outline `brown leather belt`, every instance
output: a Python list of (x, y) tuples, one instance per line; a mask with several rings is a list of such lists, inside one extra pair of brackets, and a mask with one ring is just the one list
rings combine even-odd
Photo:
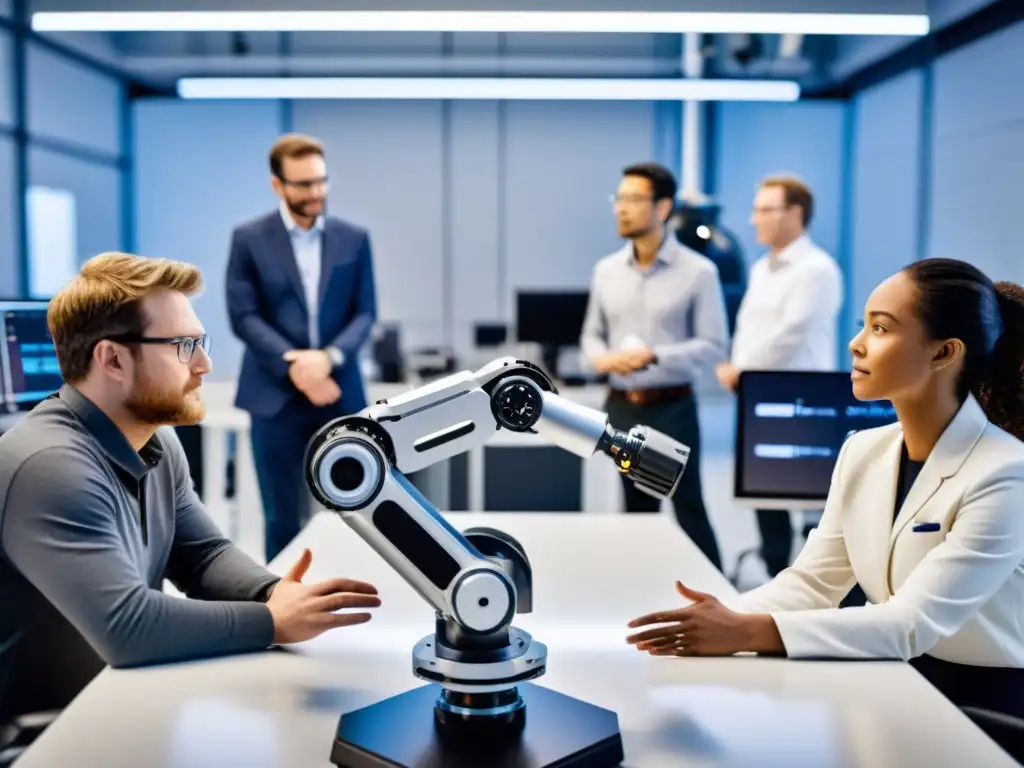
[(687, 384), (678, 386), (646, 389), (629, 390), (611, 389), (609, 397), (613, 400), (622, 401), (637, 405), (647, 405), (681, 399), (692, 396), (693, 392), (691, 386)]

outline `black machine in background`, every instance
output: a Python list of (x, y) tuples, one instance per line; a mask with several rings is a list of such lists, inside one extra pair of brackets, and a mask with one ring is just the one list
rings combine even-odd
[(699, 203), (679, 201), (667, 221), (670, 230), (674, 232), (679, 242), (712, 260), (718, 268), (723, 290), (730, 335), (734, 333), (738, 310), (746, 288), (747, 278), (745, 261), (738, 239), (729, 231), (721, 227), (718, 222), (722, 207), (712, 203)]

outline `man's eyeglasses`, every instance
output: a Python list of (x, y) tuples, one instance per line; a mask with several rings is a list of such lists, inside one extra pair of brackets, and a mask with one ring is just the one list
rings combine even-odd
[(285, 185), (308, 191), (318, 187), (326, 188), (330, 185), (327, 177), (307, 180), (290, 180), (278, 175), (278, 179)]
[(654, 202), (653, 197), (633, 194), (621, 195), (613, 194), (609, 196), (609, 201), (613, 207), (621, 204), (633, 206), (637, 206), (646, 203)]
[(778, 213), (788, 210), (790, 206), (784, 205), (782, 206), (775, 206), (753, 207), (752, 211), (752, 215), (762, 215)]
[(153, 344), (163, 344), (176, 345), (178, 358), (183, 363), (189, 363), (192, 359), (197, 348), (202, 348), (206, 354), (210, 355), (210, 337), (206, 334), (197, 336), (161, 337), (147, 337), (131, 334), (125, 334), (120, 336), (110, 337), (111, 341), (126, 343)]

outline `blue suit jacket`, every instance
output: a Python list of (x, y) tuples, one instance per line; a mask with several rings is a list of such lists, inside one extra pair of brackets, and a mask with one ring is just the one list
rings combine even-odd
[[(289, 350), (309, 348), (308, 313), (304, 291), (288, 232), (278, 210), (237, 227), (233, 232), (226, 278), (226, 298), (232, 331), (246, 345), (237, 392), (236, 406), (260, 417), (273, 417), (292, 400), (305, 397), (291, 382), (283, 355)], [(342, 391), (341, 409), (348, 414), (366, 407), (366, 396), (358, 362), (358, 348), (364, 343), (376, 319), (377, 310), (370, 241), (367, 231), (336, 218), (327, 217), (323, 233), (319, 317), (321, 347), (335, 346), (344, 352), (345, 362), (332, 373)]]

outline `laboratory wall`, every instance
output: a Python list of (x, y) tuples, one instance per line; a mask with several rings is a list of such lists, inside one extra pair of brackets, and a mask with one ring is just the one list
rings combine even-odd
[(922, 116), (925, 74), (920, 70), (912, 71), (862, 92), (851, 103), (853, 127), (852, 147), (853, 159), (848, 191), (850, 202), (849, 262), (847, 271), (849, 283), (848, 297), (850, 305), (842, 335), (847, 338), (856, 331), (855, 322), (861, 319), (865, 302), (878, 283), (903, 266), (921, 257), (923, 228), (921, 223), (923, 186), (927, 163), (923, 155)]
[(1024, 282), (1024, 254), (1021, 247), (1020, 207), (1024, 192), (1024, 92), (1019, 85), (1024, 68), (1024, 23), (1020, 23), (939, 59), (934, 66), (930, 191), (927, 246), (929, 255), (965, 258), (977, 264), (994, 278)]

